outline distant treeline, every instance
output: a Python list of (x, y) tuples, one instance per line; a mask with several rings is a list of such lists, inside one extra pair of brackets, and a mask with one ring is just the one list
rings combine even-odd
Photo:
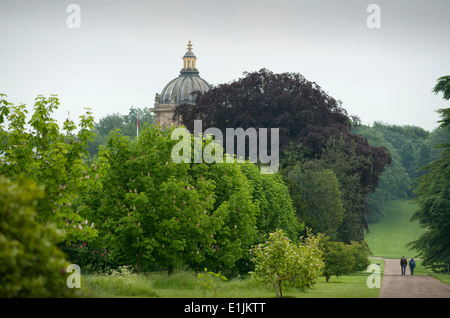
[(147, 125), (153, 124), (153, 116), (151, 112), (144, 108), (139, 108), (131, 106), (127, 114), (114, 113), (104, 116), (94, 123), (94, 130), (96, 135), (93, 141), (89, 142), (88, 147), (88, 151), (91, 158), (93, 158), (98, 152), (99, 146), (105, 144), (109, 134), (112, 130), (120, 129), (123, 135), (131, 137), (136, 137), (137, 133), (137, 127), (138, 119), (140, 127)]
[(379, 220), (382, 215), (382, 209), (387, 200), (398, 198), (413, 198), (413, 184), (416, 179), (426, 173), (425, 165), (439, 157), (439, 153), (442, 149), (437, 148), (436, 146), (445, 142), (449, 139), (450, 135), (443, 127), (439, 127), (430, 132), (420, 127), (408, 125), (402, 126), (379, 122), (375, 122), (372, 126), (363, 125), (353, 128), (352, 133), (362, 135), (368, 139), (371, 145), (378, 146), (384, 146), (388, 148), (392, 157), (392, 164), (385, 169), (380, 178), (380, 182), (376, 191), (370, 195), (367, 201), (371, 215), (368, 220), (372, 222)]

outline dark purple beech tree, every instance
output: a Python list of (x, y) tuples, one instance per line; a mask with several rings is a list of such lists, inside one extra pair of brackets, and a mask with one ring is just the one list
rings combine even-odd
[[(257, 72), (244, 73), (244, 77), (227, 84), (220, 84), (204, 94), (196, 93), (196, 104), (181, 104), (176, 107), (174, 118), (182, 118), (182, 123), (192, 132), (194, 127), (194, 120), (202, 120), (203, 130), (212, 127), (218, 128), (225, 134), (227, 128), (240, 128), (246, 129), (252, 127), (257, 131), (261, 128), (279, 128), (279, 143), (281, 168), (285, 169), (297, 162), (286, 159), (294, 157), (291, 150), (301, 148), (303, 160), (319, 160), (331, 138), (338, 139), (349, 145), (348, 152), (344, 147), (340, 147), (341, 151), (339, 158), (349, 158), (355, 155), (359, 157), (359, 164), (349, 169), (353, 174), (358, 175), (362, 201), (365, 195), (374, 191), (378, 184), (379, 177), (386, 165), (391, 164), (391, 157), (389, 151), (384, 147), (374, 147), (370, 145), (365, 137), (349, 132), (353, 125), (358, 125), (360, 121), (357, 117), (348, 115), (340, 102), (329, 95), (318, 85), (305, 79), (300, 73), (286, 73), (276, 74), (264, 68)], [(361, 202), (359, 210), (346, 212), (358, 215), (358, 223), (367, 230), (367, 226), (364, 217), (367, 212), (365, 204)], [(344, 241), (361, 240), (361, 235), (346, 235)]]

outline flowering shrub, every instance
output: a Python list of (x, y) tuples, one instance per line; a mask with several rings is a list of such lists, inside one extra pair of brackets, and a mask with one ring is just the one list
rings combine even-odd
[(67, 257), (71, 262), (76, 264), (80, 266), (83, 273), (87, 274), (92, 273), (99, 273), (104, 272), (117, 267), (117, 265), (110, 251), (104, 248), (99, 248), (94, 245), (96, 244), (90, 244), (84, 241), (76, 242), (64, 243), (60, 244), (61, 250), (66, 253)]

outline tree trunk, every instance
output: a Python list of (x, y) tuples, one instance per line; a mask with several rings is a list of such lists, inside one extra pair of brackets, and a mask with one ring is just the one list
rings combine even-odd
[(278, 282), (279, 286), (280, 298), (282, 298), (282, 281), (281, 280)]
[(276, 297), (279, 298), (280, 298), (280, 293), (279, 295), (278, 286), (276, 282), (275, 284), (273, 284), (274, 289), (276, 293)]
[(282, 281), (280, 280), (276, 282), (273, 286), (274, 288), (276, 293), (276, 297), (278, 298), (282, 298), (282, 294), (281, 285)]
[(137, 274), (140, 274), (142, 271), (142, 253), (143, 252), (139, 251), (137, 257)]
[(169, 275), (173, 274), (174, 270), (174, 266), (173, 265), (169, 265), (168, 268), (168, 275)]

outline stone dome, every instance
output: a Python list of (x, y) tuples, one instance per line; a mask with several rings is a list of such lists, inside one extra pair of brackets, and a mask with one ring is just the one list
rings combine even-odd
[(178, 104), (183, 103), (193, 103), (196, 97), (190, 94), (196, 91), (200, 91), (202, 94), (210, 89), (210, 84), (199, 76), (198, 70), (196, 67), (196, 57), (192, 50), (192, 45), (190, 40), (188, 46), (188, 50), (182, 58), (183, 60), (183, 68), (181, 69), (179, 77), (172, 80), (164, 87), (160, 95), (159, 100), (160, 104), (174, 103)]
[(178, 125), (179, 119), (175, 120), (173, 117), (175, 107), (179, 104), (194, 104), (196, 96), (192, 94), (197, 91), (204, 93), (210, 90), (211, 86), (208, 82), (201, 78), (196, 67), (197, 59), (195, 55), (192, 51), (192, 45), (190, 40), (189, 42), (187, 51), (183, 57), (183, 66), (178, 77), (167, 83), (161, 92), (161, 94), (156, 94), (154, 106), (151, 110), (154, 114), (154, 122), (163, 126)]
[(182, 103), (193, 103), (195, 100), (195, 95), (190, 94), (196, 91), (203, 93), (210, 90), (210, 84), (199, 76), (197, 72), (183, 72), (182, 70), (180, 76), (170, 81), (163, 89), (160, 95), (159, 103), (164, 104), (170, 103), (170, 102), (179, 104)]

